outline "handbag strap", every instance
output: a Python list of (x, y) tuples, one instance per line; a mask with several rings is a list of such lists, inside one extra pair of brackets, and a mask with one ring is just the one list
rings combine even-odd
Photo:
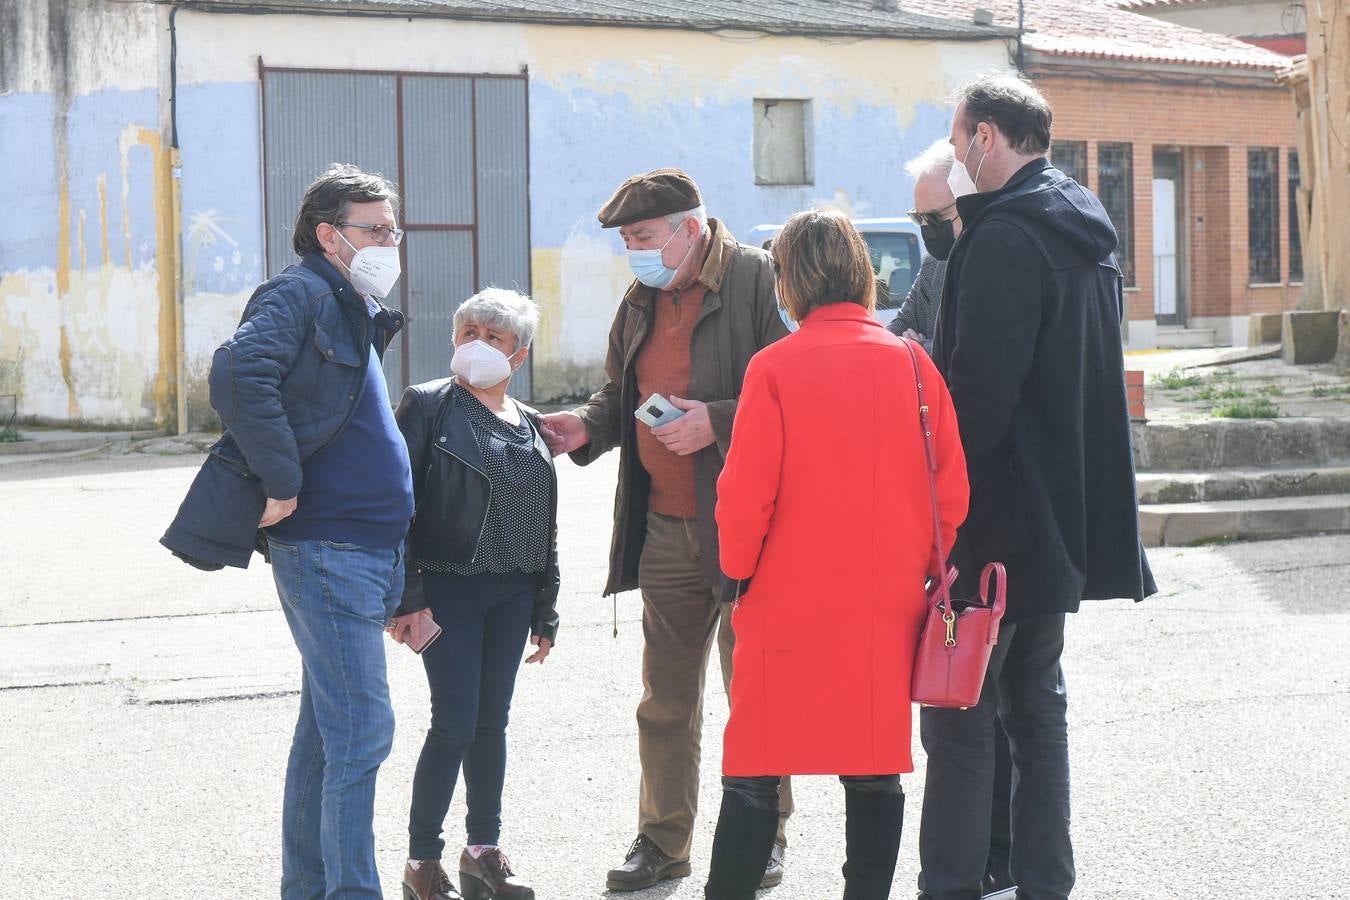
[(952, 608), (946, 555), (943, 546), (936, 479), (937, 462), (928, 407), (919, 363), (911, 340), (902, 336), (901, 340), (910, 355), (914, 373), (918, 399), (918, 408), (926, 459), (926, 467), (933, 524), (934, 547), (939, 563), (939, 574), (937, 578), (939, 594), (939, 605), (945, 617)]

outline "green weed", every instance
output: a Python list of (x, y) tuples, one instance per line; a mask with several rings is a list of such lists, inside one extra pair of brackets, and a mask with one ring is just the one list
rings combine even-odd
[(1252, 399), (1233, 402), (1216, 406), (1210, 411), (1213, 416), (1222, 418), (1245, 419), (1276, 418), (1282, 416), (1279, 408), (1267, 397), (1262, 396)]
[(1236, 543), (1240, 540), (1237, 536), (1224, 534), (1200, 539), (1189, 543), (1188, 546), (1196, 547), (1211, 546), (1222, 546)]
[(1239, 400), (1249, 396), (1246, 390), (1234, 382), (1230, 381), (1225, 382), (1216, 380), (1195, 391), (1191, 396), (1191, 400), (1206, 401)]
[(1177, 367), (1168, 372), (1155, 378), (1155, 384), (1167, 390), (1173, 390), (1199, 386), (1203, 380), (1199, 374), (1187, 374)]
[(0, 430), (0, 443), (17, 443), (26, 439), (15, 429), (11, 427), (6, 427)]

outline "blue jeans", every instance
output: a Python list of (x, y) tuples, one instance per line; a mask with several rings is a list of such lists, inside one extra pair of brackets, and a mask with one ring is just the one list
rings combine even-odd
[(501, 827), (501, 805), (506, 765), (506, 731), (510, 704), (529, 629), (535, 593), (534, 576), (519, 573), (466, 576), (426, 573), (423, 582), (433, 616), (443, 629), (441, 637), (422, 654), (430, 689), (432, 712), (431, 723), (416, 768), (410, 814), (410, 859), (440, 859), (444, 850), (443, 826), (462, 764), (466, 787), (468, 844), (498, 844)]
[(287, 900), (378, 898), (382, 896), (374, 857), (373, 810), (377, 770), (391, 750), (394, 726), (386, 673), (384, 626), (400, 601), (403, 588), (403, 551), (320, 541), (286, 543), (269, 539), (272, 569), (284, 612), (303, 663), (301, 706), (288, 762), (283, 808), (282, 899)]

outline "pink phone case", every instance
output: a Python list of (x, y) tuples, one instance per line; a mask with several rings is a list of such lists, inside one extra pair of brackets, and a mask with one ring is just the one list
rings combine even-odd
[(409, 647), (413, 650), (414, 653), (420, 654), (436, 640), (442, 634), (442, 628), (437, 624), (433, 622), (430, 630), (427, 634), (425, 638), (419, 646), (409, 643)]

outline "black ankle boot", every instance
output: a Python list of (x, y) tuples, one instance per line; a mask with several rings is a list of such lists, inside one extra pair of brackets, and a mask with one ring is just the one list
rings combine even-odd
[(705, 900), (753, 900), (769, 860), (778, 826), (777, 808), (754, 804), (734, 790), (724, 790), (712, 848), (709, 877), (705, 889)]
[(845, 882), (844, 900), (888, 900), (893, 879), (901, 839), (905, 798), (903, 793), (881, 793), (846, 790), (846, 861), (843, 867)]

